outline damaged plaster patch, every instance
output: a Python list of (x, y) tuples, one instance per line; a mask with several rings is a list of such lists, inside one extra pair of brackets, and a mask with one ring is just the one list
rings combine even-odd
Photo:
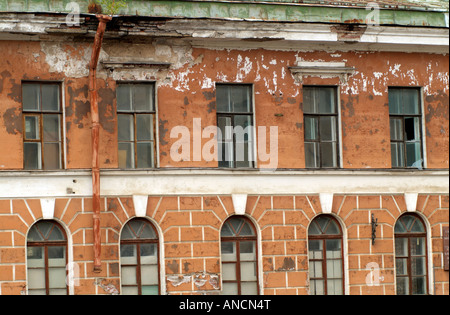
[[(49, 67), (49, 72), (64, 73), (66, 77), (80, 78), (89, 76), (89, 68), (88, 66), (90, 61), (92, 48), (87, 44), (79, 44), (75, 46), (70, 46), (63, 42), (50, 42), (40, 41), (41, 50), (45, 55), (45, 60)], [(101, 60), (105, 58), (105, 52), (101, 50), (99, 59)]]
[(20, 114), (16, 116), (16, 108), (8, 108), (3, 115), (4, 124), (8, 133), (14, 135), (18, 133), (22, 133), (22, 118)]

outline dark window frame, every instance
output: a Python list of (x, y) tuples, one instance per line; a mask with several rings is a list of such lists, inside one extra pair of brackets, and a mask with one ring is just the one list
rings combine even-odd
[[(305, 154), (305, 167), (308, 169), (340, 169), (340, 143), (339, 120), (338, 87), (333, 85), (305, 85), (302, 89), (314, 89), (314, 90), (322, 88), (332, 88), (334, 96), (334, 113), (309, 113), (304, 110), (305, 106), (303, 100), (303, 107), (304, 135), (306, 135), (306, 118), (313, 118), (317, 120), (318, 138), (317, 140), (313, 140), (304, 138), (304, 143), (310, 143), (319, 144), (319, 162), (317, 167), (311, 166), (306, 165), (306, 146), (304, 146)], [(336, 140), (335, 141), (329, 140), (322, 140), (320, 129), (320, 117), (334, 117), (336, 126), (334, 131)], [(321, 144), (324, 143), (333, 143), (334, 141), (336, 148), (336, 166), (323, 166), (323, 162)]]
[(319, 217), (325, 217), (330, 219), (326, 229), (328, 229), (331, 222), (332, 221), (338, 226), (339, 230), (339, 234), (330, 234), (310, 235), (308, 227), (308, 244), (310, 240), (321, 241), (323, 245), (322, 248), (322, 259), (317, 259), (309, 257), (309, 251), (308, 254), (308, 263), (313, 262), (321, 262), (322, 270), (322, 277), (317, 277), (311, 278), (310, 276), (310, 281), (319, 280), (324, 281), (324, 295), (328, 295), (328, 282), (327, 271), (326, 240), (340, 240), (341, 254), (341, 258), (340, 256), (342, 271), (341, 269), (342, 281), (342, 293), (345, 294), (345, 275), (344, 254), (343, 231), (341, 225), (337, 220), (337, 219), (330, 215), (322, 214), (313, 219), (310, 224), (317, 224), (312, 222)]
[[(400, 219), (406, 216), (414, 217), (414, 220), (418, 220), (423, 227), (425, 232), (406, 232), (402, 233), (396, 232), (394, 234), (394, 240), (401, 239), (407, 239), (407, 256), (400, 256), (395, 252), (394, 258), (395, 260), (395, 275), (397, 284), (396, 289), (398, 295), (398, 287), (397, 278), (408, 278), (408, 285), (409, 295), (414, 295), (413, 291), (413, 287), (412, 262), (412, 257), (421, 257), (425, 259), (425, 276), (424, 274), (426, 285), (426, 291), (425, 295), (429, 294), (429, 283), (428, 260), (427, 229), (425, 223), (421, 217), (413, 213), (409, 213), (401, 215), (395, 224), (401, 224)], [(411, 250), (411, 240), (414, 238), (423, 238), (424, 244), (424, 255), (412, 255)], [(407, 275), (398, 275), (397, 270), (397, 260), (406, 259), (407, 263)], [(413, 226), (414, 222), (410, 225)]]
[[(119, 115), (130, 116), (132, 117), (133, 127), (133, 135), (134, 139), (132, 141), (120, 140), (118, 138), (118, 147), (120, 143), (133, 143), (133, 156), (134, 158), (132, 167), (127, 167), (121, 168), (126, 170), (141, 169), (153, 169), (157, 168), (158, 161), (157, 160), (157, 152), (158, 147), (157, 140), (157, 115), (156, 92), (156, 82), (140, 81), (119, 81), (117, 83), (116, 92), (118, 86), (126, 86), (147, 85), (152, 86), (152, 97), (153, 111), (146, 111), (126, 110), (120, 110), (118, 105), (116, 102), (117, 122), (117, 127), (119, 131)], [(137, 115), (151, 115), (153, 118), (153, 140), (140, 140), (142, 141), (137, 140)], [(137, 149), (138, 143), (147, 143), (149, 142), (153, 142), (153, 166), (149, 168), (144, 168), (138, 167), (138, 151)], [(117, 99), (117, 91), (116, 93), (116, 101)]]
[[(392, 144), (394, 143), (398, 144), (399, 143), (403, 144), (403, 166), (395, 166), (391, 165), (391, 168), (396, 169), (416, 169), (416, 167), (410, 166), (407, 165), (407, 148), (406, 144), (408, 143), (407, 137), (406, 124), (405, 122), (407, 118), (417, 118), (419, 122), (419, 129), (420, 151), (422, 162), (422, 166), (424, 166), (424, 142), (422, 128), (423, 130), (423, 125), (422, 116), (423, 118), (422, 101), (421, 97), (422, 95), (422, 89), (419, 87), (390, 86), (388, 88), (388, 95), (391, 90), (413, 90), (417, 91), (418, 95), (418, 114), (401, 114), (389, 113), (389, 130), (391, 130), (391, 120), (401, 120), (402, 132), (403, 130), (402, 140), (393, 139), (390, 135), (390, 148), (392, 148)], [(391, 163), (392, 161), (392, 151), (391, 153)]]
[[(24, 147), (26, 143), (40, 143), (40, 164), (37, 169), (31, 168), (26, 168), (25, 161), (26, 163), (25, 150), (24, 148), (23, 167), (26, 170), (61, 170), (65, 169), (65, 152), (64, 147), (65, 143), (64, 138), (64, 126), (63, 103), (62, 83), (58, 81), (46, 81), (22, 81), (21, 84), (22, 106), (22, 116), (23, 136), (22, 138)], [(58, 85), (59, 101), (58, 107), (59, 107), (58, 111), (42, 110), (42, 85)], [(40, 86), (40, 100), (41, 108), (37, 110), (24, 109), (23, 102), (24, 85), (28, 85), (27, 84)], [(44, 116), (49, 115), (59, 115), (59, 136), (60, 140), (58, 141), (44, 142)], [(59, 168), (45, 168), (45, 143), (59, 143)], [(39, 121), (39, 133), (40, 139), (26, 139), (26, 117), (38, 117)]]
[[(44, 259), (45, 281), (45, 287), (46, 295), (50, 295), (49, 264), (48, 251), (48, 247), (60, 247), (65, 246), (65, 253), (66, 265), (67, 267), (68, 261), (68, 244), (67, 235), (65, 231), (60, 224), (55, 221), (51, 220), (42, 220), (53, 224), (52, 231), (56, 226), (63, 234), (65, 240), (57, 241), (27, 241), (27, 248), (40, 247), (44, 247)], [(29, 267), (27, 264), (27, 281), (28, 279), (28, 270), (33, 269), (43, 269), (40, 267)], [(66, 293), (69, 296), (69, 287), (66, 280)], [(38, 224), (43, 221), (39, 221), (34, 224), (31, 228)], [(66, 278), (67, 280), (68, 272), (66, 267)], [(27, 289), (30, 290), (39, 290), (37, 289)]]
[[(254, 101), (253, 84), (249, 83), (216, 83), (216, 91), (218, 86), (227, 86), (231, 87), (236, 86), (242, 86), (246, 87), (250, 89), (250, 100), (249, 98), (251, 112), (228, 112), (216, 110), (216, 122), (219, 127), (219, 118), (230, 118), (231, 122), (231, 127), (233, 131), (236, 126), (235, 118), (241, 116), (251, 116), (252, 128), (255, 124)], [(252, 139), (250, 140), (252, 144), (251, 151), (252, 157), (252, 161), (249, 161), (250, 166), (242, 167), (237, 167), (235, 163), (243, 161), (237, 161), (236, 154), (237, 153), (236, 146), (237, 142), (235, 133), (233, 133), (232, 145), (233, 149), (233, 161), (224, 161), (229, 163), (230, 166), (221, 165), (221, 156), (219, 156), (218, 167), (226, 169), (254, 169), (256, 166), (256, 153), (254, 149), (254, 140), (255, 135), (252, 134)], [(226, 142), (225, 139), (225, 134), (222, 134), (222, 139), (218, 139), (218, 144), (219, 146)], [(220, 148), (218, 152), (222, 152), (223, 157), (224, 153)], [(216, 94), (216, 105), (217, 103), (217, 92)]]
[[(255, 246), (255, 261), (254, 261), (256, 268), (256, 275), (257, 295), (261, 294), (260, 293), (260, 287), (258, 256), (258, 239), (255, 227), (253, 223), (247, 217), (243, 216), (236, 215), (229, 218), (224, 222), (224, 226), (230, 218), (238, 218), (243, 220), (250, 225), (255, 235), (253, 236), (229, 236), (225, 237), (221, 236), (221, 243), (236, 243), (236, 261), (223, 261), (222, 259), (221, 264), (236, 264), (236, 280), (222, 280), (223, 283), (236, 283), (237, 285), (238, 291), (237, 295), (242, 295), (242, 282), (255, 282), (253, 281), (241, 281), (241, 262), (240, 255), (241, 257), (240, 246), (240, 242), (254, 242)], [(241, 231), (244, 226), (244, 224), (242, 224)]]
[(120, 247), (123, 245), (136, 245), (136, 264), (124, 264), (120, 261), (120, 268), (125, 267), (136, 267), (136, 285), (123, 285), (121, 276), (121, 287), (138, 287), (138, 295), (142, 295), (142, 287), (141, 266), (142, 268), (141, 259), (141, 254), (140, 250), (142, 244), (155, 244), (156, 250), (157, 263), (158, 277), (158, 295), (161, 295), (161, 284), (160, 277), (161, 273), (160, 248), (160, 240), (158, 232), (155, 226), (149, 221), (145, 219), (141, 218), (134, 218), (126, 223), (127, 225), (132, 221), (140, 221), (149, 226), (154, 232), (157, 238), (153, 239), (132, 239), (120, 240)]

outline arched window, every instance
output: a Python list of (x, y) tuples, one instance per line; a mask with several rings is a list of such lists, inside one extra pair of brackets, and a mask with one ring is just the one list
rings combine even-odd
[(427, 267), (427, 259), (426, 231), (424, 223), (419, 216), (411, 214), (407, 214), (400, 217), (397, 222), (394, 229), (395, 237), (396, 280), (397, 295), (428, 294)]
[(67, 239), (64, 231), (59, 224), (53, 221), (42, 220), (32, 226), (28, 234), (27, 241), (27, 282), (29, 295), (68, 295), (68, 290), (66, 278), (67, 276), (66, 268), (67, 262)]
[(121, 234), (120, 246), (121, 260), (121, 278), (122, 294), (127, 295), (156, 295), (160, 294), (159, 267), (159, 253), (158, 255), (159, 242), (157, 233), (155, 229), (147, 220), (141, 219), (133, 219), (125, 225)]
[(257, 254), (257, 239), (254, 227), (247, 218), (240, 216), (233, 216), (224, 223), (221, 232), (221, 248), (222, 270), (222, 284), (223, 282), (222, 294), (229, 295), (259, 295)]
[(312, 221), (308, 230), (309, 262), (310, 290), (310, 294), (315, 295), (342, 295), (344, 292), (343, 269), (343, 238), (341, 229), (339, 224), (332, 216), (322, 215), (316, 218)]

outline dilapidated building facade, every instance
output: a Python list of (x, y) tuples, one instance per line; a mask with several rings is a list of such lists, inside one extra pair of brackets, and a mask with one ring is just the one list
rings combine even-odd
[(260, 294), (271, 295), (346, 294), (351, 295), (448, 294), (449, 150), (448, 8), (440, 1), (370, 1), (348, 0), (320, 1), (125, 1), (112, 16), (87, 0), (0, 0), (0, 294)]

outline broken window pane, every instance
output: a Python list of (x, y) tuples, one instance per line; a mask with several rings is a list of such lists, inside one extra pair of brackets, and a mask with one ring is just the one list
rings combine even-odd
[(419, 127), (420, 123), (418, 117), (405, 117), (405, 128), (406, 140), (420, 140), (420, 131)]
[(22, 85), (22, 96), (23, 110), (26, 111), (38, 111), (41, 109), (40, 102), (40, 84), (31, 84), (27, 83)]

